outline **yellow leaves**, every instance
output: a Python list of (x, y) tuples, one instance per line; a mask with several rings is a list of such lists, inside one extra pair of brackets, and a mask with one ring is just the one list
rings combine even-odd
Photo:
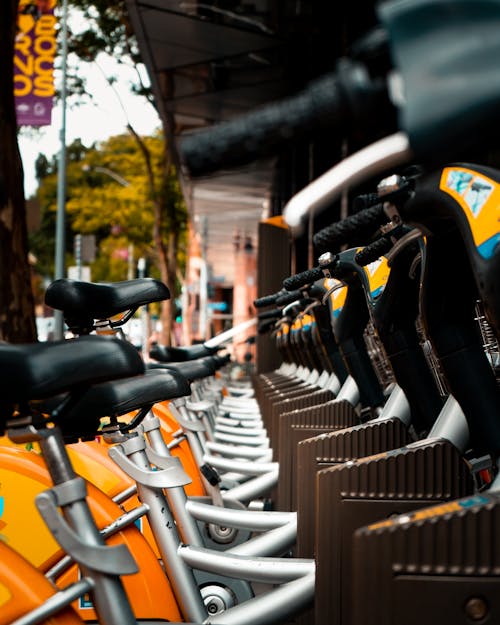
[[(153, 261), (155, 257), (153, 239), (154, 214), (153, 197), (159, 199), (163, 215), (164, 228), (162, 234), (167, 242), (170, 228), (174, 227), (181, 235), (186, 226), (186, 209), (178, 183), (172, 170), (170, 176), (165, 177), (164, 146), (162, 136), (141, 137), (150, 155), (154, 178), (154, 186), (152, 190), (143, 153), (131, 135), (125, 134), (110, 138), (99, 145), (87, 149), (78, 141), (68, 147), (67, 186), (67, 201), (66, 205), (67, 221), (73, 234), (95, 234), (98, 246), (98, 256), (92, 267), (92, 277), (96, 280), (114, 280), (126, 278), (128, 265), (127, 251), (130, 245), (134, 245), (134, 264), (139, 257), (144, 256)], [(56, 167), (54, 162), (48, 169), (48, 174), (41, 181), (38, 196), (44, 212), (49, 214), (55, 211), (57, 182)]]

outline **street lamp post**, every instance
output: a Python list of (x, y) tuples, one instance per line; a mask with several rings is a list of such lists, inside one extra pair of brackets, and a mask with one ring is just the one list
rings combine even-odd
[[(66, 193), (66, 110), (67, 86), (68, 30), (67, 26), (68, 14), (68, 0), (63, 0), (61, 24), (62, 32), (61, 69), (61, 105), (62, 113), (60, 133), (60, 148), (58, 164), (57, 209), (55, 243), (55, 279), (65, 278), (65, 215)], [(54, 340), (60, 340), (64, 338), (64, 320), (62, 311), (56, 310), (54, 314)]]

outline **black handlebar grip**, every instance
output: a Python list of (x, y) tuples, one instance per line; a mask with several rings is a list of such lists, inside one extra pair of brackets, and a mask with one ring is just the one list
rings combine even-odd
[(298, 299), (302, 299), (304, 296), (302, 292), (298, 290), (295, 291), (287, 292), (276, 299), (276, 304), (279, 306), (284, 306)]
[(322, 270), (318, 267), (311, 269), (295, 275), (289, 277), (284, 280), (283, 283), (284, 288), (288, 291), (294, 291), (305, 285), (310, 284), (322, 278), (324, 274)]
[(362, 210), (369, 208), (380, 203), (380, 198), (377, 193), (368, 193), (366, 194), (360, 194), (354, 198), (352, 204), (353, 212), (357, 213)]
[(284, 294), (286, 292), (282, 289), (276, 293), (258, 298), (253, 302), (255, 308), (262, 308), (276, 303), (277, 298)]
[(181, 143), (180, 150), (182, 159), (191, 175), (196, 176), (210, 173), (225, 166), (236, 166), (245, 164), (259, 157), (275, 154), (282, 144), (310, 135), (312, 129), (327, 124), (332, 125), (337, 120), (343, 121), (347, 114), (347, 103), (335, 74), (330, 73), (310, 84), (307, 88), (295, 95), (277, 102), (260, 107), (249, 113), (230, 121), (216, 125), (211, 128), (186, 137)]
[(181, 157), (192, 176), (207, 174), (223, 167), (234, 167), (248, 163), (257, 158), (276, 154), (284, 145), (303, 139), (310, 140), (313, 135), (323, 129), (344, 129), (346, 124), (356, 126), (372, 120), (374, 109), (381, 112), (394, 111), (388, 95), (386, 81), (372, 78), (362, 62), (342, 57), (337, 63), (336, 71), (325, 75), (311, 82), (304, 90), (293, 96), (261, 107), (240, 117), (186, 137), (180, 147)]
[(383, 204), (379, 204), (363, 210), (323, 229), (314, 235), (313, 240), (317, 252), (330, 251), (332, 247), (348, 243), (353, 236), (361, 238), (371, 235), (381, 225), (390, 221), (384, 210)]
[(389, 237), (381, 237), (358, 252), (355, 256), (355, 261), (358, 265), (363, 266), (368, 265), (368, 264), (377, 260), (386, 253), (393, 247), (393, 243)]
[(258, 317), (259, 320), (272, 319), (276, 319), (281, 317), (282, 315), (282, 310), (279, 308), (274, 308), (269, 310), (258, 313), (257, 317)]

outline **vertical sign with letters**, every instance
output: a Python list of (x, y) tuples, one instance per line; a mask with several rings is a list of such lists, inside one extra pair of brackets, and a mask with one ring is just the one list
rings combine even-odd
[(56, 18), (54, 14), (54, 8), (57, 0), (19, 0), (18, 27), (16, 37), (14, 57), (14, 90), (16, 105), (17, 125), (30, 125), (35, 126), (50, 125), (54, 91), (53, 68), (57, 46), (56, 41)]

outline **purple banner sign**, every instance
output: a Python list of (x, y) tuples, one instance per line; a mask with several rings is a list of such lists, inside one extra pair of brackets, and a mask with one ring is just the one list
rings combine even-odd
[(17, 121), (18, 125), (30, 125), (35, 126), (50, 125), (54, 90), (53, 72), (54, 58), (57, 50), (56, 37), (56, 18), (54, 14), (54, 7), (57, 0), (20, 0), (18, 19), (18, 28), (16, 37), (14, 57), (14, 92), (15, 96)]

